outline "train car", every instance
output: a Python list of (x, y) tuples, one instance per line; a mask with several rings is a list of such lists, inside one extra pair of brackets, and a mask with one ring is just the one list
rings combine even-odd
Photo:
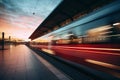
[[(119, 75), (120, 75), (119, 71), (120, 69), (120, 62), (119, 64), (120, 58), (120, 2), (119, 0), (115, 2), (114, 2), (99, 9), (78, 19), (67, 25), (66, 25), (60, 29), (57, 30), (52, 32), (47, 35), (48, 36), (52, 35), (52, 36), (48, 41), (40, 39), (37, 39), (35, 45), (35, 41), (33, 45), (31, 42), (31, 46), (38, 48), (46, 52), (51, 53), (55, 56), (58, 56), (67, 60), (73, 61), (73, 62), (81, 64), (86, 65), (92, 68), (96, 68), (99, 70), (101, 70), (111, 74), (115, 76), (120, 77)], [(37, 45), (37, 40), (40, 43), (38, 44)]]

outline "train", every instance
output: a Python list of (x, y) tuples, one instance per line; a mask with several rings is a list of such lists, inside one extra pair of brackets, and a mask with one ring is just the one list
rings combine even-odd
[(118, 0), (116, 0), (116, 1), (90, 13), (64, 26), (60, 29), (54, 31), (37, 39), (34, 40), (29, 44), (33, 47), (39, 49), (55, 56), (58, 56), (64, 59), (72, 61), (76, 63), (82, 64), (94, 68), (98, 68), (98, 70), (101, 70), (109, 73), (115, 76), (120, 77), (115, 74), (120, 74), (119, 72), (115, 72), (115, 70), (119, 70), (120, 69), (116, 68), (120, 66), (119, 60), (120, 62), (120, 1)]
[[(85, 43), (105, 43), (103, 42), (108, 43), (119, 43), (120, 41), (120, 14), (119, 16), (120, 12), (120, 5), (118, 2), (118, 1), (103, 7), (79, 19), (74, 21), (69, 24), (64, 26), (60, 29), (52, 32), (52, 33), (47, 34), (47, 36), (45, 35), (49, 40), (46, 41), (43, 39), (44, 40), (40, 39), (36, 39), (37, 43), (41, 44), (43, 44), (41, 43), (46, 44), (50, 42), (54, 45), (55, 44), (67, 44), (78, 43), (76, 44)], [(49, 37), (52, 36), (52, 38)], [(52, 41), (49, 41), (50, 40)], [(35, 41), (34, 42), (35, 44)]]

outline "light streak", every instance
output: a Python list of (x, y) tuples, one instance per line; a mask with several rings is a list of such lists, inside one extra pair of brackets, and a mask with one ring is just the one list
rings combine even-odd
[[(72, 47), (64, 46), (66, 47), (62, 46), (51, 46), (51, 49), (60, 49), (64, 50), (62, 49), (67, 50), (71, 50), (69, 51), (73, 50), (71, 51), (76, 51), (89, 52), (103, 54), (108, 54), (120, 56), (120, 54), (118, 52), (114, 53), (116, 52), (107, 52), (103, 51), (105, 52), (101, 51), (89, 51), (92, 50), (102, 50), (113, 51), (120, 51), (120, 49), (117, 49), (113, 48), (115, 49), (111, 48), (96, 48), (82, 47)], [(47, 48), (47, 46), (39, 46), (40, 48), (45, 47), (43, 48)], [(80, 50), (83, 49), (85, 50)]]
[[(58, 48), (59, 49), (72, 51), (76, 51), (87, 52), (94, 53), (105, 54), (109, 54), (113, 55), (120, 56), (120, 54), (118, 53), (114, 53), (106, 52), (94, 51), (83, 50), (79, 50), (69, 49), (62, 48)], [(54, 47), (56, 48), (58, 47)]]
[(46, 49), (42, 48), (41, 50), (50, 54), (54, 55), (55, 54), (52, 50), (48, 49)]
[(113, 48), (95, 48), (83, 47), (70, 47), (66, 46), (66, 47), (61, 46), (63, 47), (59, 46), (54, 46), (56, 47), (60, 47), (63, 48), (61, 47), (65, 48), (69, 48), (82, 49), (86, 49), (99, 50), (103, 50), (116, 51), (120, 51), (120, 49), (115, 48), (117, 49)]
[(112, 25), (117, 26), (115, 25), (120, 25), (120, 23), (115, 23)]
[(114, 65), (112, 64), (99, 61), (89, 59), (85, 59), (85, 61), (90, 63), (94, 64), (105, 67), (109, 68), (114, 69), (120, 70), (120, 66)]

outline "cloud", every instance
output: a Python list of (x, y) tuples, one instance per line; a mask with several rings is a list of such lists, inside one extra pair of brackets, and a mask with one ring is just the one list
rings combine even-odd
[[(0, 0), (0, 26), (1, 24), (0, 28), (0, 32), (5, 31), (3, 32), (10, 33), (15, 36), (15, 35), (21, 38), (28, 38), (33, 32), (40, 24), (51, 12), (62, 0)], [(35, 13), (34, 15), (32, 14)]]

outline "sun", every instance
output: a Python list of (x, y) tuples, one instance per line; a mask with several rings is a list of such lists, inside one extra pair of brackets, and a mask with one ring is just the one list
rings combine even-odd
[(27, 42), (31, 41), (31, 39), (25, 39), (26, 43)]

